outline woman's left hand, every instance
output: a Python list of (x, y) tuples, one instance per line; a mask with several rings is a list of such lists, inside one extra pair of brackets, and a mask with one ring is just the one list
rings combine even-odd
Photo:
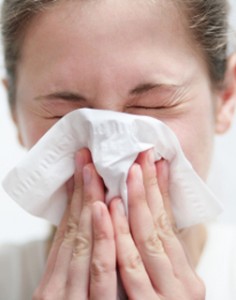
[(155, 164), (152, 149), (141, 154), (135, 164), (131, 167), (128, 178), (129, 218), (129, 224), (125, 215), (123, 205), (120, 199), (114, 199), (110, 206), (110, 211), (116, 238), (116, 246), (118, 266), (123, 284), (129, 299), (140, 299), (191, 300), (201, 300), (205, 299), (205, 289), (203, 284), (187, 260), (186, 255), (181, 244), (174, 231), (169, 219), (168, 178), (168, 167), (166, 161), (161, 161)]

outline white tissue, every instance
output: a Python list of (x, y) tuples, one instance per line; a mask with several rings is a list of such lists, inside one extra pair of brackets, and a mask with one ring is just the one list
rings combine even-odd
[(126, 182), (128, 171), (140, 152), (154, 147), (155, 160), (163, 158), (170, 162), (170, 198), (174, 216), (178, 229), (206, 221), (216, 216), (221, 210), (221, 206), (209, 189), (196, 173), (185, 157), (175, 134), (162, 122), (150, 117), (133, 115), (103, 110), (81, 109), (70, 113), (57, 122), (28, 153), (23, 161), (8, 174), (3, 183), (4, 188), (9, 195), (26, 210), (34, 215), (44, 218), (57, 225), (61, 219), (67, 203), (65, 184), (74, 173), (75, 167), (74, 157), (77, 150), (86, 147), (91, 151), (93, 161), (98, 172), (103, 179), (108, 191), (106, 198), (108, 203), (114, 196), (121, 196), (127, 209), (127, 189)]

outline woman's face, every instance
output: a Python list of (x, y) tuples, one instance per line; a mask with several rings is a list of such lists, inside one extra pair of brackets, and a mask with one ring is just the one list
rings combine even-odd
[(45, 132), (63, 116), (73, 110), (86, 107), (100, 109), (105, 109), (135, 114), (146, 115), (159, 119), (171, 127), (178, 137), (185, 153), (199, 174), (205, 179), (209, 165), (215, 128), (215, 118), (214, 113), (218, 96), (212, 91), (206, 66), (196, 46), (184, 28), (182, 18), (170, 1), (156, 1), (156, 4), (146, 3), (149, 1), (125, 0), (114, 0), (112, 1), (63, 1), (35, 18), (27, 30), (22, 47), (22, 56), (18, 66), (18, 78), (16, 96), (15, 116), (22, 142), (28, 148), (32, 147)]

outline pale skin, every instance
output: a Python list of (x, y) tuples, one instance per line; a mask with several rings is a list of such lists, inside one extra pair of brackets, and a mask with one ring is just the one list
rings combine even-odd
[[(16, 89), (16, 104), (13, 111), (14, 119), (18, 127), (21, 143), (28, 148), (32, 147), (38, 140), (58, 119), (74, 109), (86, 107), (147, 115), (160, 119), (174, 130), (186, 155), (199, 175), (206, 180), (211, 158), (214, 132), (225, 132), (232, 120), (235, 100), (235, 60), (233, 56), (229, 62), (224, 89), (218, 90), (213, 88), (201, 50), (197, 48), (175, 6), (169, 1), (155, 1), (160, 5), (135, 1), (114, 0), (110, 1), (87, 2), (63, 1), (35, 18), (28, 28), (23, 42), (21, 59), (18, 65), (18, 79)], [(68, 184), (68, 208), (57, 231), (48, 260), (45, 273), (33, 299), (116, 299), (117, 290), (116, 281), (118, 267), (128, 299), (183, 299), (205, 299), (204, 285), (193, 270), (199, 259), (205, 239), (204, 230), (201, 225), (188, 229), (181, 235), (176, 231), (169, 203), (168, 188), (168, 163), (164, 161), (158, 163), (154, 162), (151, 150), (139, 155), (135, 164), (131, 167), (128, 178), (129, 222), (124, 214), (121, 199), (114, 199), (108, 209), (104, 203), (104, 186), (94, 167), (88, 150), (84, 149), (77, 153), (75, 159), (76, 171), (73, 179)]]

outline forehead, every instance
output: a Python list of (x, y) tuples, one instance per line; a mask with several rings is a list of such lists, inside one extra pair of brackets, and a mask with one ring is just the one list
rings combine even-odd
[[(114, 82), (123, 82), (124, 72), (129, 78), (139, 81), (139, 71), (144, 78), (146, 74), (154, 73), (166, 77), (178, 77), (180, 68), (182, 77), (187, 76), (190, 71), (188, 67), (198, 56), (185, 27), (182, 17), (172, 1), (166, 0), (143, 1), (139, 0), (101, 0), (96, 1), (62, 1), (37, 16), (28, 27), (22, 48), (22, 58), (19, 65), (33, 76), (39, 74), (42, 79), (42, 85), (45, 85), (45, 79), (51, 73), (58, 85), (75, 76), (79, 71), (83, 76), (79, 84), (93, 80), (95, 83), (112, 77)], [(37, 84), (40, 85), (40, 81), (37, 77)]]
[[(185, 47), (189, 46), (192, 43), (186, 43), (186, 41), (189, 37), (182, 17), (174, 4), (171, 0), (105, 0), (91, 1), (60, 1), (35, 17), (28, 27), (26, 33), (30, 38), (26, 39), (28, 48), (42, 42), (43, 37), (47, 43), (57, 40), (64, 44), (68, 44), (68, 46), (74, 46), (75, 42), (80, 38), (84, 45), (91, 44), (96, 44), (97, 52), (99, 49), (98, 44), (100, 43), (102, 49), (109, 47), (111, 40), (114, 46), (121, 44), (130, 46), (129, 42), (141, 41), (140, 43), (150, 42), (157, 44), (159, 43), (163, 45), (163, 43), (170, 45), (174, 43), (177, 47), (181, 42), (185, 41)], [(81, 42), (80, 47), (83, 47)]]

